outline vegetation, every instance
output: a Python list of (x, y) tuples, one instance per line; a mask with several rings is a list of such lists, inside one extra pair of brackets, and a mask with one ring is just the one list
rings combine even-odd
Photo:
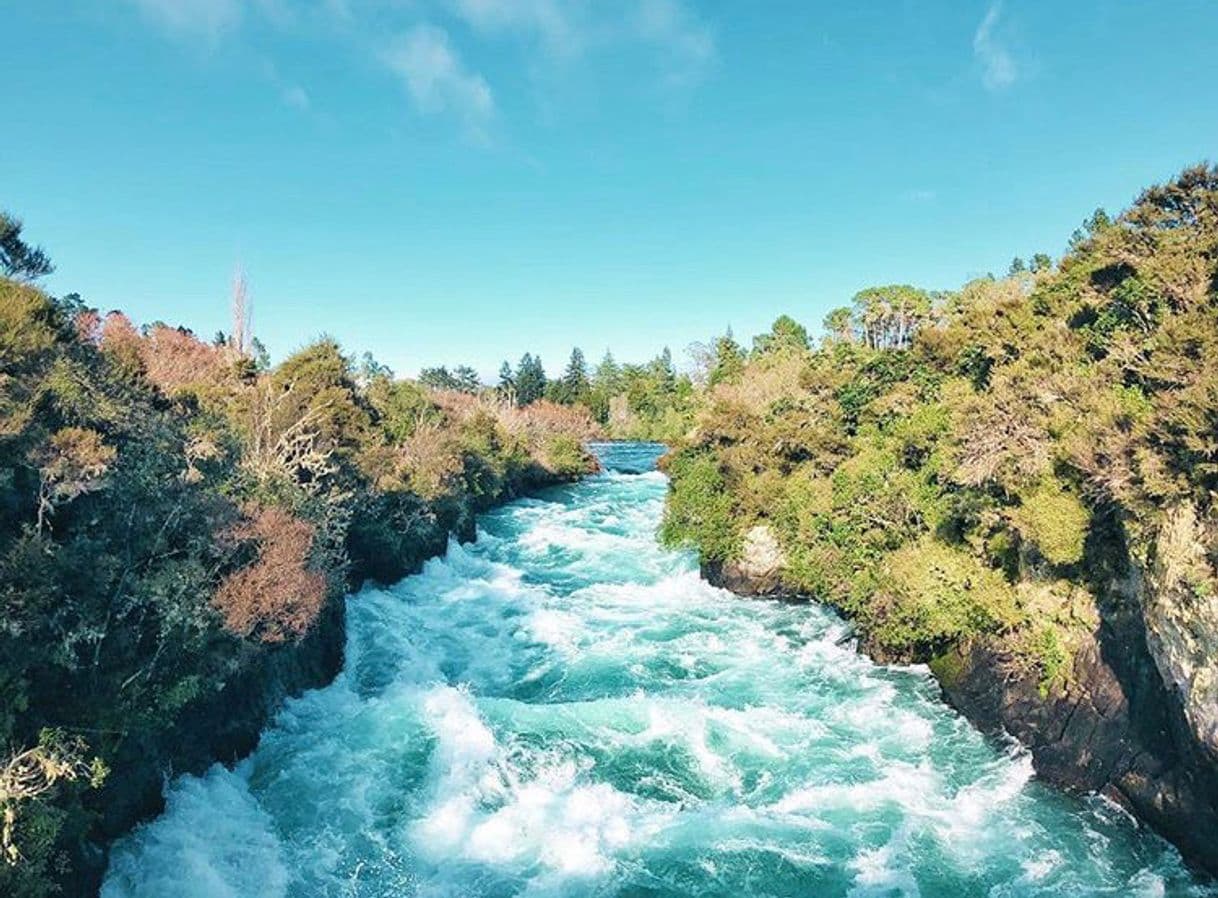
[[(1146, 559), (1164, 510), (1186, 501), (1211, 517), (1218, 483), (1218, 168), (1199, 166), (1143, 193), (1129, 210), (1114, 219), (1100, 211), (1085, 221), (1056, 267), (1044, 254), (1013, 262), (1007, 277), (985, 277), (946, 294), (900, 285), (867, 289), (825, 319), (821, 345), (810, 349), (801, 329), (784, 315), (746, 358), (729, 333), (705, 353), (708, 388), (696, 411), (696, 425), (666, 461), (673, 485), (662, 534), (670, 543), (696, 546), (707, 561), (738, 560), (746, 533), (759, 523), (770, 527), (786, 555), (785, 578), (790, 588), (825, 599), (856, 620), (869, 647), (886, 657), (930, 662), (941, 678), (958, 674), (960, 653), (974, 639), (992, 640), (1014, 664), (1036, 668), (1046, 690), (1068, 678), (1076, 629), (1093, 621), (1096, 601), (1130, 556)], [(1214, 571), (1201, 576), (1212, 591)]]
[(203, 343), (187, 330), (156, 324), (139, 329), (118, 312), (102, 316), (75, 297), (53, 299), (28, 282), (51, 268), (45, 254), (21, 243), (19, 225), (6, 216), (0, 224), (5, 279), (0, 279), (0, 894), (23, 898), (76, 889), (88, 875), (89, 844), (132, 824), (168, 769), (181, 769), (229, 730), (259, 728), (254, 697), (230, 691), (309, 644), (347, 589), (364, 577), (394, 580), (443, 547), (450, 533), (470, 537), (476, 510), (531, 487), (580, 475), (594, 465), (581, 444), (597, 428), (586, 410), (539, 400), (522, 409), (476, 387), (464, 369), (414, 382), (398, 379), (368, 356), (357, 366), (333, 340), (322, 338), (270, 369), (257, 359), (239, 307), (233, 336)]
[(649, 363), (619, 365), (608, 350), (596, 368), (590, 371), (582, 349), (574, 348), (561, 377), (548, 380), (540, 358), (526, 352), (515, 368), (505, 361), (500, 368), (497, 393), (506, 401), (524, 408), (544, 398), (557, 405), (587, 408), (606, 436), (617, 439), (669, 441), (681, 437), (692, 424), (695, 405), (695, 387), (691, 376), (677, 373), (668, 348)]

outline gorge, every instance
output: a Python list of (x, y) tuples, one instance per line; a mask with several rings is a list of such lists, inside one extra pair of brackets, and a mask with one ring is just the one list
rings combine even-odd
[(606, 472), (482, 515), (476, 543), (458, 545), (394, 587), (369, 587), (349, 599), (346, 665), (333, 684), (289, 701), (248, 760), (169, 784), (166, 813), (116, 844), (102, 893), (107, 898), (300, 896), (625, 895), (677, 896), (802, 895), (1207, 895), (1167, 845), (1101, 798), (1068, 798), (1035, 781), (1026, 750), (988, 740), (944, 706), (926, 669), (875, 665), (853, 649), (850, 628), (832, 612), (797, 602), (743, 601), (702, 581), (690, 553), (665, 550), (654, 539), (666, 492), (665, 477), (649, 469), (662, 447), (640, 444), (596, 445)]

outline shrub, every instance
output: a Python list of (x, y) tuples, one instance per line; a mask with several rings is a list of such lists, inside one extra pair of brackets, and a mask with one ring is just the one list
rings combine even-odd
[(223, 617), (226, 628), (236, 635), (255, 638), (265, 643), (277, 643), (301, 638), (315, 622), (326, 600), (326, 579), (323, 573), (311, 569), (310, 562), (315, 530), (313, 526), (281, 509), (272, 507), (247, 510), (246, 520), (229, 532), (230, 538), (238, 542), (253, 542), (256, 546), (256, 560), (228, 575), (221, 583), (212, 600)]
[(1023, 539), (1035, 546), (1040, 555), (1054, 565), (1071, 565), (1082, 560), (1087, 532), (1091, 514), (1077, 497), (1065, 491), (1056, 480), (1046, 480), (1023, 499), (1022, 504), (1011, 512), (1011, 520)]
[(575, 438), (567, 434), (558, 434), (551, 437), (547, 442), (544, 449), (544, 465), (550, 472), (560, 477), (574, 477), (586, 470), (586, 454), (580, 442)]
[(662, 541), (673, 546), (690, 545), (699, 547), (704, 558), (719, 561), (733, 557), (738, 549), (740, 535), (733, 512), (733, 501), (717, 463), (711, 455), (697, 454), (675, 456), (666, 466), (673, 478), (673, 488), (666, 506), (661, 531)]
[(872, 634), (878, 643), (901, 656), (924, 660), (964, 638), (996, 632), (1016, 625), (1020, 618), (1015, 592), (1000, 573), (983, 566), (970, 554), (928, 537), (894, 552), (884, 563), (880, 577), (878, 601), (869, 610)]

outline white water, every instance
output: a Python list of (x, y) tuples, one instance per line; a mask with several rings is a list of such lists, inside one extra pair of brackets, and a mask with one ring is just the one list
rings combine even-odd
[[(103, 891), (104, 898), (271, 898), (405, 896), (906, 896), (1213, 895), (1192, 881), (1171, 849), (1104, 802), (1071, 800), (1035, 783), (1026, 754), (991, 744), (942, 704), (926, 671), (878, 667), (852, 650), (844, 623), (816, 606), (743, 601), (701, 582), (690, 557), (660, 549), (654, 538), (666, 486), (660, 473), (609, 473), (484, 516), (477, 544), (458, 547), (391, 589), (366, 589), (349, 600), (347, 666), (334, 684), (288, 703), (252, 757), (231, 771), (218, 766), (202, 777), (181, 777), (167, 789), (167, 812), (117, 845)], [(607, 460), (638, 469), (655, 455), (648, 447), (613, 447)]]

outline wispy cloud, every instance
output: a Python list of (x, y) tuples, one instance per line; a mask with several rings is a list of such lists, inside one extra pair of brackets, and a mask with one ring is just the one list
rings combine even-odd
[(310, 95), (301, 85), (285, 77), (271, 59), (265, 57), (262, 62), (262, 68), (266, 79), (278, 93), (280, 98), (285, 105), (302, 112), (308, 112), (312, 105)]
[[(469, 134), (483, 140), (497, 107), (491, 85), (466, 54), (513, 41), (526, 64), (519, 68), (543, 82), (568, 75), (569, 66), (590, 55), (641, 51), (655, 59), (659, 78), (668, 86), (687, 86), (697, 82), (718, 54), (714, 33), (689, 0), (382, 0), (124, 0), (150, 24), (180, 40), (200, 44), (208, 53), (224, 42), (289, 36), (323, 31), (352, 52), (379, 59), (387, 71), (398, 77), (419, 114), (447, 114), (460, 122)], [(303, 86), (279, 76), (272, 63), (267, 63), (268, 78), (284, 103), (299, 110), (311, 109), (311, 98)], [(553, 62), (561, 63), (561, 75), (549, 71)], [(387, 34), (402, 36), (387, 43)]]
[(487, 35), (511, 31), (537, 34), (550, 50), (561, 56), (574, 56), (583, 50), (587, 37), (581, 14), (581, 4), (556, 0), (450, 0), (453, 9), (458, 16), (475, 29)]
[(311, 102), (309, 95), (304, 89), (298, 85), (289, 85), (281, 89), (281, 95), (285, 103), (294, 108), (302, 111), (306, 111), (310, 108)]
[(243, 12), (243, 3), (239, 0), (129, 0), (150, 22), (173, 33), (186, 36), (199, 36), (214, 39), (239, 25)]
[(995, 0), (989, 7), (985, 16), (974, 34), (973, 43), (974, 56), (981, 66), (983, 83), (988, 90), (997, 91), (1011, 86), (1019, 78), (1019, 69), (1009, 50), (1000, 42), (995, 33), (1002, 11), (1002, 0)]
[(640, 38), (655, 45), (665, 54), (669, 82), (684, 83), (697, 79), (716, 55), (716, 43), (710, 28), (679, 0), (639, 0), (635, 18), (635, 28)]
[(713, 33), (684, 0), (625, 0), (613, 6), (580, 0), (448, 0), (455, 14), (479, 33), (490, 37), (510, 32), (537, 38), (551, 54), (568, 60), (591, 50), (607, 50), (627, 44), (645, 44), (654, 47), (661, 55), (671, 81), (694, 81), (716, 54)]
[(425, 24), (414, 27), (381, 55), (387, 67), (401, 79), (417, 109), (424, 114), (450, 112), (461, 120), (470, 136), (485, 140), (485, 127), (494, 112), (493, 93), (481, 74), (470, 71), (452, 47), (447, 32), (440, 28)]

